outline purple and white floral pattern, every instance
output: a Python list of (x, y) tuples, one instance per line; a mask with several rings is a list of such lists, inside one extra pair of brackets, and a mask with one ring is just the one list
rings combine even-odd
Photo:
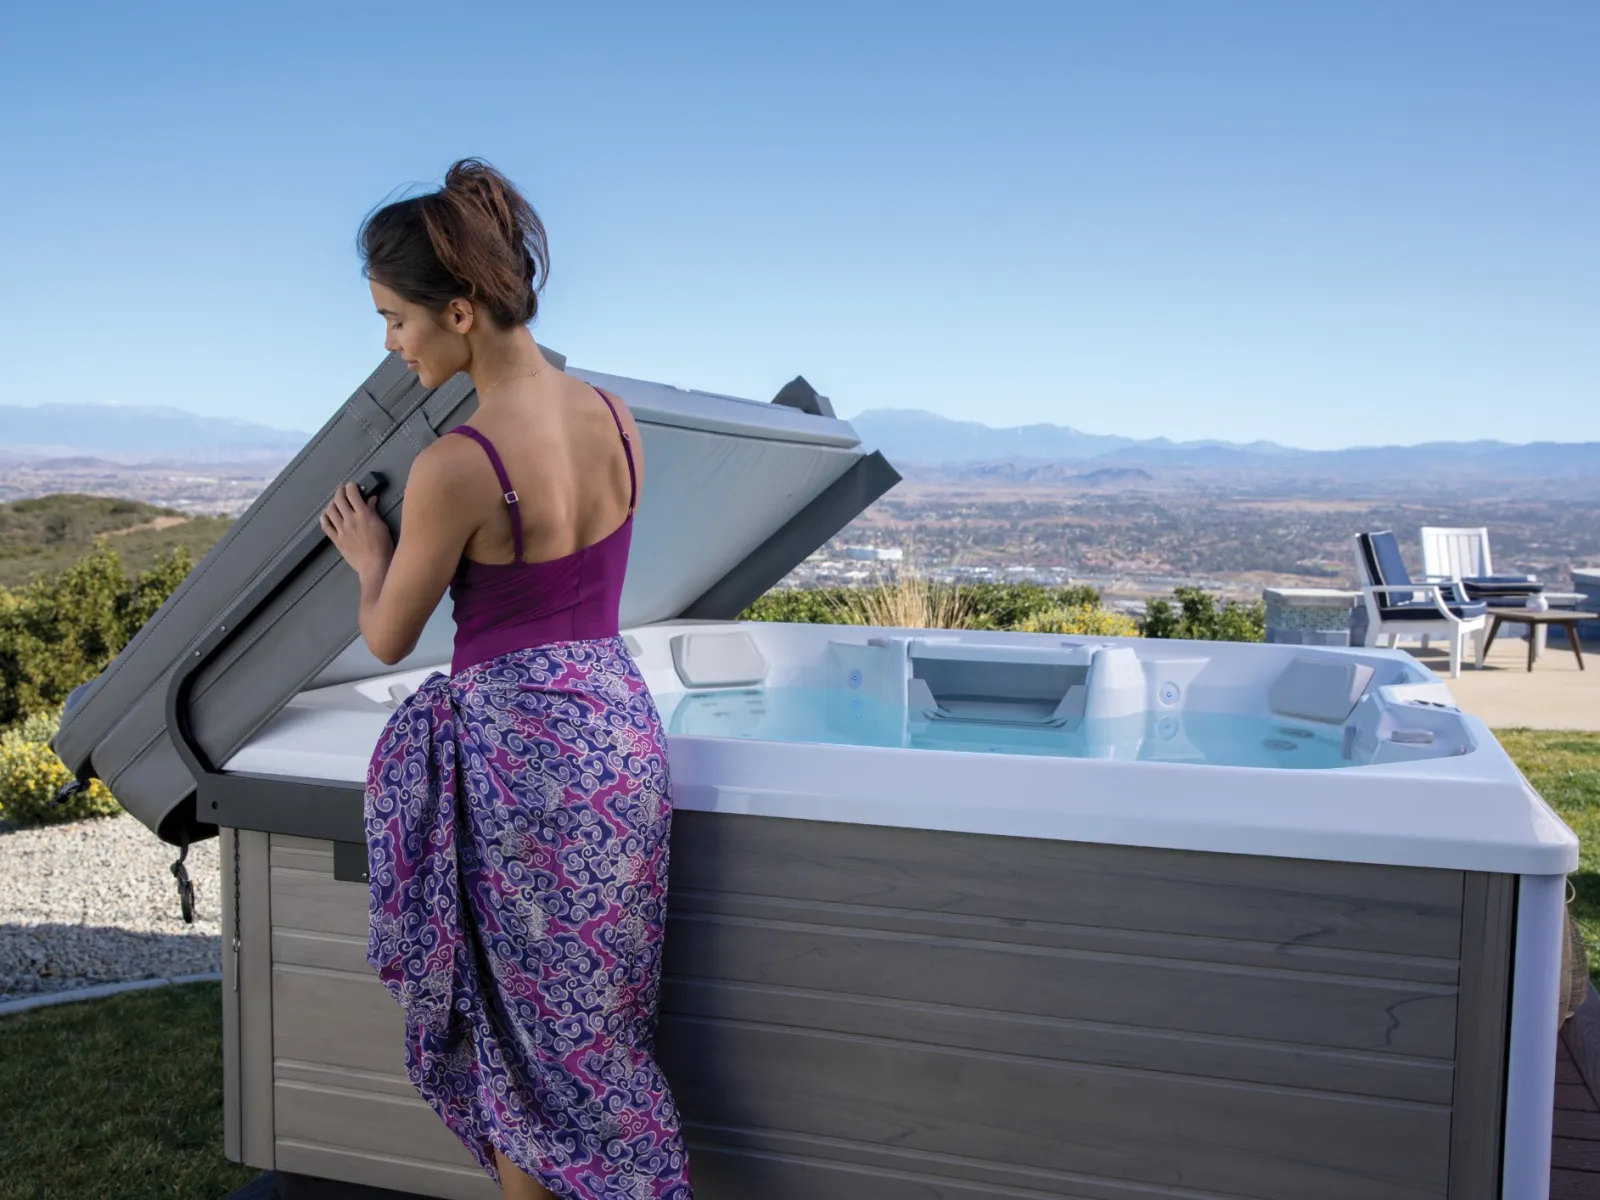
[(671, 805), (664, 732), (644, 680), (619, 637), (522, 649), (445, 677), (434, 673), (393, 712), (368, 768), (365, 810), (370, 876), (369, 962), (405, 1011), (407, 1075), (492, 1179), (499, 1180), (494, 1148), (558, 1197), (580, 1200), (692, 1200), (687, 1160), (674, 1101), (653, 1056), (667, 886)]

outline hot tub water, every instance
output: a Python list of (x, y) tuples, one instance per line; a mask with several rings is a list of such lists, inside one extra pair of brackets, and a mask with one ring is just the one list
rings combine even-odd
[(1154, 711), (1113, 718), (1086, 718), (1062, 727), (970, 720), (954, 721), (907, 719), (906, 710), (869, 695), (822, 687), (774, 686), (684, 693), (656, 697), (671, 735), (1024, 755), (1178, 762), (1281, 769), (1327, 769), (1352, 765), (1342, 756), (1342, 727), (1317, 728), (1276, 717), (1220, 713)]

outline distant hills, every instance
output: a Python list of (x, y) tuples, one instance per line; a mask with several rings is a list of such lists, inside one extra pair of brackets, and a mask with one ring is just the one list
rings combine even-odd
[(169, 460), (213, 463), (291, 458), (309, 439), (309, 434), (232, 419), (205, 417), (174, 408), (93, 404), (49, 404), (37, 406), (0, 405), (0, 449), (17, 458), (96, 456), (114, 461)]
[(1243, 451), (1264, 456), (1301, 453), (1264, 440), (1246, 445), (1217, 441), (1178, 443), (1165, 438), (1142, 440), (1116, 435), (1088, 434), (1067, 425), (1039, 424), (997, 429), (975, 421), (959, 421), (922, 410), (887, 409), (866, 411), (850, 420), (863, 439), (892, 459), (934, 464), (1024, 458), (1043, 460), (1072, 461), (1104, 457), (1124, 450)]
[[(957, 468), (947, 474), (1012, 481), (1089, 480), (1091, 472), (1101, 483), (1120, 480), (1103, 473), (1118, 469), (1140, 473), (1120, 477), (1122, 483), (1153, 477), (1148, 473), (1232, 471), (1337, 479), (1391, 481), (1443, 475), (1454, 478), (1511, 479), (1592, 478), (1600, 474), (1600, 442), (1511, 444), (1495, 441), (1437, 442), (1411, 446), (1368, 446), (1329, 451), (1302, 450), (1265, 441), (1244, 444), (1210, 440), (1189, 442), (1089, 434), (1067, 426), (1044, 424), (996, 429), (977, 422), (955, 420), (920, 410), (871, 410), (854, 417), (851, 422), (866, 444), (882, 451), (891, 462)], [(1043, 470), (1045, 463), (1077, 464), (1077, 470)]]
[(77, 494), (56, 494), (15, 502), (0, 502), (0, 587), (17, 587), (36, 575), (54, 576), (86, 556), (97, 537), (106, 537), (131, 576), (154, 566), (160, 556), (185, 547), (196, 562), (226, 533), (230, 520), (225, 517), (188, 515), (166, 507), (125, 499)]
[[(1183, 442), (1088, 433), (1053, 423), (999, 429), (916, 410), (865, 411), (851, 421), (866, 445), (881, 450), (895, 465), (941, 467), (938, 475), (999, 483), (1062, 482), (1100, 486), (1136, 486), (1145, 481), (1209, 475), (1384, 483), (1446, 479), (1460, 484), (1475, 480), (1551, 481), (1600, 478), (1600, 443), (1537, 442), (1520, 446), (1496, 441), (1436, 442), (1413, 446), (1372, 446), (1312, 452), (1265, 441), (1238, 443), (1214, 440)], [(92, 456), (122, 463), (153, 460), (198, 463), (288, 461), (311, 436), (241, 420), (206, 417), (169, 407), (52, 404), (33, 407), (0, 404), (0, 456), (32, 459)]]

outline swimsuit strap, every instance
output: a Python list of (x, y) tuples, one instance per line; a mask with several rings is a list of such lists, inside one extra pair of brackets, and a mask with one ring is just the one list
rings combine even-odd
[(510, 481), (500, 456), (490, 440), (478, 430), (468, 425), (463, 424), (448, 431), (471, 437), (484, 449), (488, 456), (502, 488), (503, 496), (508, 506), (514, 543), (515, 561), (520, 564), (524, 558), (524, 544), (518, 497)]
[(637, 493), (636, 469), (631, 446), (631, 438), (624, 428), (617, 410), (608, 396), (597, 387), (594, 388), (606, 404), (612, 416), (622, 440), (630, 478), (630, 496), (628, 512), (632, 515), (636, 507)]

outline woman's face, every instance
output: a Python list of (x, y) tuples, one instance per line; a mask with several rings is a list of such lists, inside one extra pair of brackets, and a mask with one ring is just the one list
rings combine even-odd
[(393, 290), (378, 282), (369, 280), (375, 306), (385, 322), (386, 332), (384, 344), (386, 350), (399, 353), (425, 388), (437, 387), (467, 366), (470, 356), (466, 335), (472, 324), (471, 306), (455, 301), (442, 313), (436, 314), (422, 306), (406, 300)]

